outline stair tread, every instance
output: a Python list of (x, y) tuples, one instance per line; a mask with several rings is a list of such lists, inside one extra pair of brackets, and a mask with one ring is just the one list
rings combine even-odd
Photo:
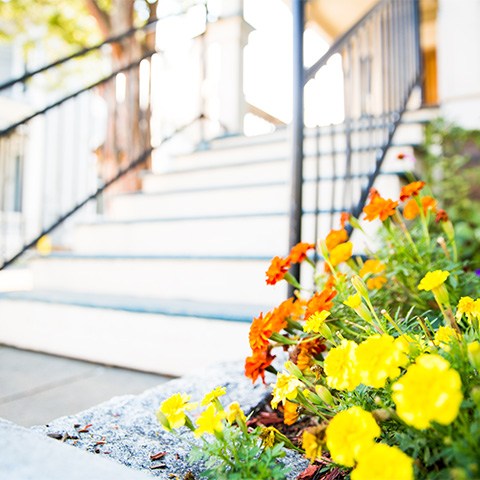
[(244, 322), (251, 322), (254, 316), (258, 316), (261, 311), (265, 311), (265, 306), (248, 304), (233, 304), (218, 302), (206, 302), (187, 299), (165, 299), (141, 297), (124, 295), (112, 295), (65, 291), (32, 290), (19, 292), (11, 292), (0, 294), (0, 299), (11, 300), (30, 301), (86, 307), (128, 311), (129, 312), (159, 314), (171, 316), (193, 317), (217, 320)]

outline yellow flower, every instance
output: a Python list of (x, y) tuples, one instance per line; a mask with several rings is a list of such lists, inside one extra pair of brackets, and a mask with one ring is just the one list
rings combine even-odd
[(347, 300), (343, 302), (346, 305), (350, 307), (355, 310), (357, 308), (361, 305), (362, 301), (361, 295), (358, 293), (354, 295), (350, 295)]
[[(177, 393), (162, 403), (159, 410), (166, 418), (173, 429), (181, 427), (185, 424), (185, 410), (192, 410), (198, 407), (198, 402), (192, 403), (186, 403), (190, 400), (191, 396), (184, 393), (183, 394)], [(168, 430), (168, 429), (164, 424), (163, 426)]]
[(329, 353), (324, 363), (324, 369), (327, 376), (326, 380), (329, 387), (341, 390), (345, 389), (352, 391), (361, 383), (359, 373), (356, 367), (356, 354), (357, 344), (352, 341), (348, 341), (344, 339), (339, 347), (332, 348)]
[(338, 245), (330, 251), (330, 263), (334, 266), (346, 261), (351, 257), (352, 253), (353, 246), (352, 242), (347, 242)]
[(366, 285), (369, 290), (380, 289), (387, 282), (387, 278), (383, 276), (379, 276), (367, 279)]
[(370, 259), (365, 262), (361, 269), (359, 273), (362, 278), (366, 275), (370, 273), (378, 274), (386, 270), (386, 266), (379, 261), (381, 260), (372, 260)]
[(428, 272), (422, 279), (419, 284), (418, 289), (421, 290), (430, 291), (435, 289), (441, 286), (449, 275), (449, 272), (445, 271), (437, 270), (433, 272)]
[(231, 424), (240, 419), (240, 421), (246, 422), (246, 417), (243, 411), (240, 407), (238, 402), (234, 402), (229, 405), (227, 413), (227, 421)]
[(474, 300), (470, 297), (466, 297), (461, 297), (458, 304), (457, 309), (456, 315), (457, 320), (461, 320), (464, 314), (471, 323), (473, 318), (480, 318), (480, 300)]
[(434, 344), (443, 348), (447, 351), (451, 350), (449, 344), (459, 338), (459, 334), (450, 326), (440, 326), (435, 334), (434, 340)]
[(322, 448), (322, 444), (318, 440), (316, 435), (305, 429), (302, 436), (302, 447), (305, 451), (306, 457), (311, 459), (312, 462), (316, 460), (316, 458), (321, 456)]
[(208, 393), (204, 398), (201, 403), (201, 406), (205, 406), (210, 404), (211, 403), (220, 396), (225, 395), (226, 391), (226, 387), (216, 387), (212, 392)]
[(204, 433), (216, 434), (214, 432), (221, 432), (224, 427), (223, 422), (222, 422), (226, 415), (225, 412), (218, 412), (213, 405), (210, 405), (201, 415), (197, 420), (196, 423), (199, 427), (194, 431), (196, 437), (200, 437)]
[(467, 345), (467, 352), (469, 360), (472, 365), (476, 370), (480, 372), (480, 343), (477, 341), (473, 341)]
[(330, 315), (330, 311), (324, 310), (319, 312), (318, 311), (309, 317), (306, 323), (302, 329), (306, 332), (312, 332), (319, 333), (322, 326), (325, 322), (325, 319)]
[(278, 430), (271, 426), (263, 428), (260, 434), (260, 438), (262, 439), (262, 445), (266, 448), (271, 448), (275, 445), (276, 441), (276, 434), (281, 432), (278, 431)]
[(272, 408), (276, 408), (281, 401), (284, 406), (287, 400), (291, 400), (297, 397), (297, 388), (302, 388), (303, 384), (294, 376), (286, 373), (282, 373), (277, 375), (277, 383), (271, 385), (274, 387), (273, 392), (273, 397), (271, 403)]
[(392, 398), (396, 405), (398, 415), (408, 424), (418, 429), (425, 429), (430, 427), (432, 421), (445, 425), (452, 423), (458, 414), (459, 408), (462, 401), (461, 382), (459, 373), (450, 367), (450, 363), (438, 355), (430, 354), (423, 354), (417, 358), (416, 363), (409, 366), (405, 375), (392, 386), (393, 393)]
[(360, 406), (355, 406), (339, 413), (331, 420), (326, 432), (326, 442), (332, 458), (334, 461), (348, 467), (353, 467), (355, 462), (361, 451), (370, 449), (374, 444), (374, 439), (380, 435), (381, 431), (379, 427), (371, 413), (364, 411)]
[(400, 366), (405, 366), (408, 360), (406, 356), (403, 352), (402, 343), (397, 341), (392, 337), (388, 335), (381, 335), (377, 334), (370, 337), (359, 345), (356, 350), (357, 368), (359, 372), (362, 383), (375, 388), (383, 388), (387, 380), (397, 378), (400, 374)]
[(392, 446), (392, 447), (382, 443), (376, 443), (369, 448), (362, 451), (356, 467), (351, 474), (351, 480), (383, 480), (387, 479), (404, 480), (414, 480), (413, 463), (413, 459), (401, 451), (398, 447)]

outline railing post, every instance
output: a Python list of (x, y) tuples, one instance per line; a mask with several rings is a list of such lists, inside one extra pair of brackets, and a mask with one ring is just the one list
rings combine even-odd
[[(292, 0), (293, 32), (293, 103), (291, 133), (292, 148), (291, 179), (291, 193), (289, 227), (289, 248), (300, 242), (301, 236), (302, 210), (303, 157), (304, 121), (304, 95), (305, 73), (303, 62), (303, 39), (305, 16), (305, 0)], [(290, 271), (295, 278), (299, 279), (300, 271), (300, 264), (293, 264)], [(293, 295), (293, 288), (290, 284), (288, 294), (289, 297)]]

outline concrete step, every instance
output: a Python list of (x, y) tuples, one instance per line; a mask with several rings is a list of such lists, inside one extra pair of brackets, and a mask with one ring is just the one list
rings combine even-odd
[[(96, 294), (119, 295), (138, 297), (137, 303), (141, 303), (143, 298), (152, 299), (187, 299), (205, 302), (220, 302), (219, 307), (224, 304), (241, 304), (245, 302), (251, 304), (258, 304), (258, 312), (271, 309), (286, 298), (286, 286), (281, 284), (272, 287), (265, 284), (265, 273), (273, 256), (257, 257), (195, 257), (113, 256), (56, 254), (49, 257), (40, 258), (30, 262), (35, 281), (34, 288), (38, 290), (57, 291), (71, 291)], [(228, 316), (228, 307), (224, 315)]]
[(200, 302), (145, 299), (131, 297), (59, 292), (39, 292), (33, 291), (28, 294), (4, 294), (0, 299), (0, 342), (10, 346), (121, 367), (174, 376), (184, 375), (197, 368), (219, 362), (244, 359), (249, 353), (248, 337), (249, 323), (253, 315), (258, 315), (257, 306), (243, 305), (230, 306), (231, 320), (214, 318), (219, 306)]

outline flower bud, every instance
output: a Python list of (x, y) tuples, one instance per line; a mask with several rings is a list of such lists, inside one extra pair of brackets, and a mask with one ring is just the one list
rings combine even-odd
[(318, 243), (318, 247), (322, 254), (324, 259), (327, 260), (328, 260), (329, 256), (328, 247), (327, 249), (326, 241), (324, 240), (320, 240), (319, 238)]
[(303, 375), (301, 371), (293, 362), (289, 361), (287, 361), (284, 366), (285, 368), (290, 374), (299, 379), (303, 379)]
[(470, 343), (469, 343), (467, 347), (467, 351), (469, 360), (472, 366), (479, 372), (480, 372), (480, 344), (478, 341), (474, 341)]
[(477, 406), (477, 408), (480, 408), (480, 387), (476, 386), (471, 389), (471, 396), (473, 400)]
[(378, 409), (373, 411), (372, 410), (372, 415), (377, 422), (382, 422), (390, 419), (391, 417), (390, 413), (385, 409)]
[(322, 385), (317, 385), (315, 388), (316, 392), (318, 396), (325, 404), (333, 406), (334, 404), (334, 400), (329, 390), (329, 389)]
[(357, 291), (363, 298), (368, 299), (369, 299), (368, 290), (366, 285), (362, 278), (358, 275), (354, 275), (351, 280), (353, 285)]

